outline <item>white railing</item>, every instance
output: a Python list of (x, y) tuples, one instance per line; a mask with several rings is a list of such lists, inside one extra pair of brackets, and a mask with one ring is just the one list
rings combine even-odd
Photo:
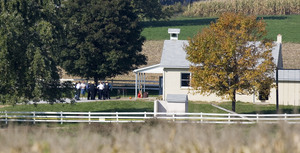
[(210, 123), (233, 124), (239, 123), (242, 124), (265, 123), (277, 123), (282, 121), (293, 124), (297, 124), (300, 123), (300, 114), (230, 114), (202, 113), (164, 113), (142, 112), (9, 112), (5, 111), (0, 113), (0, 123), (4, 121), (6, 125), (9, 122), (31, 122), (34, 124), (38, 122), (56, 122), (61, 124), (70, 122), (81, 123), (109, 122), (144, 122), (150, 119), (158, 119), (176, 122), (204, 123)]

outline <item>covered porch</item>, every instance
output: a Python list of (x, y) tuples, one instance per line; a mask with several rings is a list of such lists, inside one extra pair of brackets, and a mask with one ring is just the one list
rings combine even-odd
[(163, 67), (160, 66), (160, 64), (155, 64), (157, 65), (152, 65), (147, 67), (136, 69), (133, 71), (135, 74), (135, 98), (136, 100), (138, 96), (138, 92), (143, 91), (141, 92), (145, 92), (146, 88), (146, 73), (159, 74), (163, 74)]

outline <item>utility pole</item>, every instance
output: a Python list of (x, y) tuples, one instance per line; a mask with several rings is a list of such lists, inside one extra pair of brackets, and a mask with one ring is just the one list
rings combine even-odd
[(279, 112), (279, 98), (278, 85), (278, 68), (276, 65), (276, 109), (277, 115)]

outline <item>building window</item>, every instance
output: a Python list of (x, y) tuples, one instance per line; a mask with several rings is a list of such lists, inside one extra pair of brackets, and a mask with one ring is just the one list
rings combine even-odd
[(191, 77), (190, 73), (181, 73), (181, 87), (190, 87), (190, 75)]

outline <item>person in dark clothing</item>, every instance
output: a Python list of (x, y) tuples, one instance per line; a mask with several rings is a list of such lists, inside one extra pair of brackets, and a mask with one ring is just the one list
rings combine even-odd
[(91, 99), (91, 95), (90, 88), (91, 84), (89, 82), (86, 87), (87, 93), (88, 93), (87, 98), (87, 100), (90, 100)]
[(90, 86), (91, 100), (95, 100), (96, 88), (93, 82)]
[(111, 87), (109, 83), (106, 81), (104, 87), (104, 99), (110, 99), (110, 91)]

